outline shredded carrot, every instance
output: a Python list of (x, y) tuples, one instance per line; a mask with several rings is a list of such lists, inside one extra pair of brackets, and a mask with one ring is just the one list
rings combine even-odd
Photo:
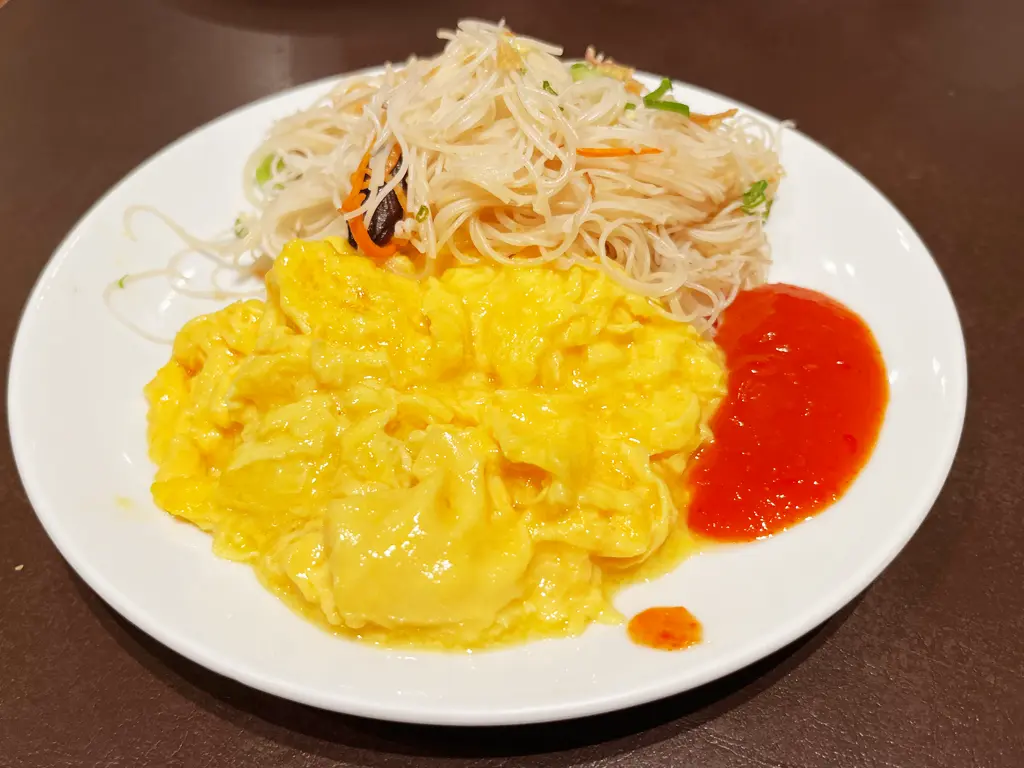
[[(359, 249), (367, 256), (374, 259), (381, 260), (388, 258), (396, 252), (398, 246), (392, 242), (382, 247), (375, 244), (369, 235), (361, 215), (348, 220), (349, 230)], [(370, 141), (370, 147), (353, 173), (351, 179), (351, 190), (349, 194), (343, 201), (340, 211), (344, 213), (350, 213), (360, 207), (364, 201), (362, 189), (370, 174), (369, 167), (370, 155), (375, 138)]]
[(386, 176), (394, 173), (398, 166), (401, 158), (401, 147), (397, 142), (393, 145), (389, 154), (385, 165), (386, 171)]
[(578, 148), (576, 154), (583, 157), (592, 158), (610, 158), (630, 156), (658, 154), (663, 150), (645, 146), (638, 149), (620, 147)]
[[(350, 213), (360, 207), (363, 203), (362, 188), (369, 174), (370, 149), (368, 149), (351, 177), (351, 189), (349, 195), (344, 199), (340, 210), (346, 213)], [(371, 140), (371, 149), (373, 143)]]
[(376, 260), (384, 260), (393, 255), (397, 250), (397, 246), (393, 241), (384, 246), (378, 246), (371, 239), (361, 216), (348, 221), (350, 231), (359, 249), (365, 255)]
[(691, 112), (689, 119), (694, 122), (703, 127), (710, 127), (725, 119), (732, 117), (739, 111), (734, 108), (723, 112), (707, 115), (699, 113), (695, 113)]

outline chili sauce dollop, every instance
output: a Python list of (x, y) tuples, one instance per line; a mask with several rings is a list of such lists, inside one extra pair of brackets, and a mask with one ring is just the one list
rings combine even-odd
[(741, 293), (723, 315), (716, 339), (726, 356), (729, 380), (728, 393), (710, 423), (715, 440), (701, 451), (687, 477), (692, 493), (687, 525), (697, 533), (716, 540), (747, 541), (771, 535), (809, 517), (836, 501), (847, 489), (870, 456), (881, 427), (889, 395), (885, 366), (874, 336), (861, 318), (844, 305), (818, 292), (783, 284), (771, 284)]
[(660, 650), (681, 650), (701, 642), (703, 633), (702, 625), (686, 608), (678, 606), (656, 607), (645, 610), (633, 617), (628, 624), (627, 631), (632, 641), (636, 644)]

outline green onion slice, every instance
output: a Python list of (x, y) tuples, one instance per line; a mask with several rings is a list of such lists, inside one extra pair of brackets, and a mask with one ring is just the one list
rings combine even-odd
[(570, 65), (570, 73), (574, 82), (577, 82), (584, 79), (597, 76), (602, 76), (599, 72), (589, 65), (582, 62), (578, 62)]
[(648, 108), (677, 113), (685, 117), (689, 117), (690, 113), (688, 105), (681, 103), (670, 101), (661, 100), (661, 101), (644, 102)]
[(671, 81), (667, 78), (663, 78), (657, 89), (644, 96), (644, 100), (645, 106), (650, 106), (649, 102), (655, 102), (661, 100), (663, 96), (664, 96), (671, 91), (672, 85)]
[(279, 157), (275, 167), (274, 162), (277, 155), (271, 154), (266, 156), (257, 168), (255, 174), (255, 178), (257, 185), (264, 186), (271, 178), (275, 170), (278, 171), (283, 167), (284, 163)]
[(760, 180), (753, 183), (749, 189), (743, 195), (743, 202), (742, 206), (745, 212), (749, 214), (754, 213), (757, 208), (766, 202), (766, 190), (769, 183), (765, 180)]
[(668, 78), (663, 78), (657, 89), (643, 97), (645, 107), (679, 114), (685, 117), (689, 117), (690, 111), (687, 105), (674, 101), (671, 95), (672, 83)]

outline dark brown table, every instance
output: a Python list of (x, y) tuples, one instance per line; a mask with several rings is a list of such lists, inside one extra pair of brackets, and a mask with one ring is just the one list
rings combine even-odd
[(104, 190), (162, 145), (221, 113), (265, 94), (322, 76), (438, 49), (433, 30), (466, 15), (507, 18), (515, 30), (560, 41), (577, 56), (591, 42), (622, 60), (720, 91), (798, 124), (873, 180), (916, 225), (950, 282), (967, 335), (971, 388), (964, 440), (946, 488), (922, 529), (891, 567), (845, 611), (789, 648), (746, 670), (697, 691), (635, 710), (583, 721), (522, 729), (452, 730), (397, 726), (329, 714), (275, 699), (216, 676), (161, 647), (115, 615), (67, 567), (39, 526), (21, 489), (6, 440), (0, 453), (0, 766), (411, 766), (829, 766), (1024, 766), (1024, 505), (1024, 302), (1024, 3), (1019, 0), (907, 0), (734, 2), (517, 0), (512, 2), (293, 0), (13, 0), (0, 10), (0, 230), (3, 271), (0, 333), (7, 348), (28, 290), (62, 236)]

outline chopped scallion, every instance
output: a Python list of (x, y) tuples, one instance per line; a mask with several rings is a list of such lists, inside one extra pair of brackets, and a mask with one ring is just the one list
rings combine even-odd
[(558, 97), (558, 94), (553, 88), (548, 80), (544, 80), (542, 84), (542, 89), (547, 92), (554, 96)]
[(634, 110), (636, 109), (636, 104), (629, 102), (628, 101), (625, 105), (624, 109), (627, 111)]
[(600, 76), (600, 73), (588, 64), (582, 62), (578, 62), (570, 65), (570, 73), (573, 80), (575, 82), (591, 77)]
[(672, 101), (663, 100), (648, 102), (645, 99), (645, 104), (648, 108), (677, 113), (685, 117), (689, 117), (690, 111), (688, 105)]
[(648, 108), (672, 112), (689, 117), (690, 111), (688, 106), (677, 102), (672, 98), (671, 94), (672, 82), (667, 78), (663, 78), (658, 88), (643, 97), (643, 104)]
[(688, 117), (690, 113), (689, 107), (684, 104), (676, 102), (671, 95), (672, 83), (668, 78), (663, 78), (657, 89), (643, 97), (644, 106), (648, 108), (672, 112)]
[(760, 180), (753, 183), (749, 189), (743, 195), (743, 202), (742, 206), (745, 212), (749, 214), (753, 214), (759, 206), (766, 203), (766, 190), (769, 183), (765, 180)]
[(271, 154), (266, 156), (257, 168), (255, 174), (255, 179), (258, 186), (263, 186), (270, 180), (274, 173), (281, 170), (284, 166), (283, 161), (278, 157), (275, 166), (275, 155)]
[(660, 100), (671, 91), (672, 85), (671, 81), (667, 78), (663, 78), (657, 89), (643, 97), (645, 106), (650, 106), (649, 102), (655, 102)]

